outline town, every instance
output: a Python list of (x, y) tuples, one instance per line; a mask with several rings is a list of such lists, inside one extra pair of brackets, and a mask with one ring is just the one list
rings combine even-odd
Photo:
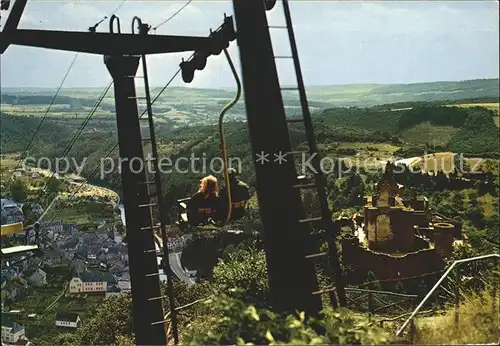
[(99, 345), (261, 345), (498, 344), (499, 334), (500, 124), (498, 52), (498, 2), (398, 2), (254, 0), (198, 1), (65, 1), (1, 0), (0, 52), (2, 59), (0, 106), (1, 290), (2, 346)]
[[(61, 290), (53, 298), (57, 300), (64, 297), (66, 302), (76, 301), (90, 293), (96, 301), (112, 296), (130, 292), (130, 281), (127, 246), (123, 241), (123, 234), (117, 229), (116, 224), (100, 220), (95, 221), (95, 229), (82, 229), (81, 225), (66, 223), (61, 220), (39, 220), (40, 232), (45, 238), (36, 254), (11, 255), (7, 261), (2, 261), (1, 281), (2, 297), (1, 306), (2, 310), (2, 341), (9, 344), (25, 345), (29, 343), (25, 326), (12, 321), (22, 311), (30, 323), (49, 314), (53, 324), (53, 330), (77, 330), (83, 317), (72, 309), (44, 310), (50, 306), (34, 306), (32, 312), (20, 307), (30, 303), (30, 299), (40, 293), (52, 292), (56, 289)], [(17, 203), (10, 199), (1, 198), (1, 214), (2, 226), (26, 222), (26, 217), (23, 211), (23, 203)], [(26, 179), (30, 180), (43, 178), (43, 174), (32, 172), (30, 168), (3, 171), (3, 176), (11, 175), (11, 179)], [(115, 205), (114, 201), (104, 199), (99, 195), (100, 187), (92, 186), (95, 195), (82, 194), (74, 195), (66, 194), (66, 198), (77, 203), (79, 198), (89, 199), (98, 203)], [(181, 237), (171, 238), (168, 247), (171, 252), (179, 254), (191, 235), (185, 235)], [(23, 242), (25, 235), (13, 234), (2, 236), (2, 247)], [(27, 213), (38, 218), (47, 214), (39, 204), (34, 204)], [(34, 236), (31, 235), (29, 241), (34, 242)], [(51, 305), (57, 305), (55, 300)]]

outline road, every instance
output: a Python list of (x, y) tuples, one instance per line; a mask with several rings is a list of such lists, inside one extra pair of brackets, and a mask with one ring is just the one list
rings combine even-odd
[(181, 265), (180, 258), (181, 252), (176, 252), (174, 253), (170, 253), (169, 256), (170, 267), (176, 276), (182, 281), (188, 284), (189, 285), (195, 284), (195, 280), (188, 275), (184, 270)]
[(420, 156), (418, 157), (412, 157), (404, 159), (401, 159), (394, 162), (396, 164), (403, 164), (410, 167), (414, 164), (418, 162), (418, 161), (422, 159), (422, 157)]
[(43, 212), (37, 221), (37, 222), (41, 221), (46, 214), (51, 208), (54, 204), (60, 197), (62, 195), (58, 194), (51, 202)]
[[(190, 277), (188, 273), (184, 271), (181, 264), (180, 259), (181, 252), (174, 252), (169, 254), (170, 267), (173, 273), (182, 281), (189, 285), (195, 284), (195, 280)], [(124, 225), (126, 224), (124, 207), (121, 203), (119, 206), (121, 218)], [(163, 274), (159, 276), (161, 281), (166, 281), (166, 276), (163, 272)], [(157, 257), (158, 265), (159, 267), (161, 262), (161, 257)], [(155, 248), (160, 251), (160, 248), (155, 241)], [(157, 237), (156, 239), (160, 242), (162, 241)], [(160, 272), (164, 271), (160, 269)]]

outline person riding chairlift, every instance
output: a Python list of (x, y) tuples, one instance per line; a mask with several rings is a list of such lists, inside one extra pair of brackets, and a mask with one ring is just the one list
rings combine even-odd
[[(245, 215), (245, 209), (247, 201), (249, 200), (251, 196), (249, 190), (249, 186), (237, 177), (238, 173), (233, 167), (228, 169), (230, 187), (231, 199), (231, 203), (232, 207), (230, 220), (237, 220)], [(223, 187), (220, 192), (220, 218), (224, 219), (226, 217), (228, 209), (228, 203), (226, 187)]]
[(214, 217), (217, 211), (218, 197), (219, 199), (217, 178), (211, 175), (209, 175), (200, 180), (200, 185), (199, 189), (190, 199), (187, 203), (187, 215), (189, 224), (194, 225), (209, 223)]

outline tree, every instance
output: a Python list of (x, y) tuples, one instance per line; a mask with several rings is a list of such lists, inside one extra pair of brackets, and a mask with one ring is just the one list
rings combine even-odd
[(214, 285), (220, 292), (228, 292), (233, 289), (237, 289), (233, 294), (234, 296), (250, 303), (261, 304), (266, 304), (268, 300), (267, 266), (264, 251), (248, 248), (229, 253), (227, 259), (221, 259), (218, 264), (214, 267)]
[(21, 179), (15, 179), (10, 185), (10, 192), (13, 199), (14, 200), (18, 202), (23, 202), (26, 200), (27, 196), (27, 188), (26, 186)]
[(23, 214), (26, 216), (31, 213), (32, 208), (32, 204), (30, 203), (24, 203), (22, 207)]
[(70, 346), (77, 344), (77, 337), (75, 334), (69, 333), (60, 333), (62, 334), (57, 334), (52, 340), (53, 345)]
[(64, 185), (59, 179), (52, 177), (47, 183), (47, 191), (49, 191), (51, 193), (56, 193), (62, 190), (64, 186)]
[(132, 337), (132, 301), (130, 293), (117, 296), (113, 296), (106, 299), (89, 320), (85, 321), (81, 328), (78, 330), (77, 335), (79, 340), (79, 344), (92, 345), (117, 344), (120, 336), (128, 337)]
[(481, 208), (477, 206), (476, 207), (472, 207), (467, 209), (466, 214), (467, 217), (472, 223), (474, 225), (477, 227), (484, 227), (484, 214)]

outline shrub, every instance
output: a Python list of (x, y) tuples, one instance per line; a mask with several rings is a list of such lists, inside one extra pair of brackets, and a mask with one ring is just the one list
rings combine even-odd
[(387, 343), (388, 337), (383, 331), (365, 320), (356, 320), (345, 312), (328, 309), (324, 311), (322, 320), (315, 320), (311, 318), (306, 321), (304, 313), (292, 314), (284, 317), (265, 309), (257, 309), (254, 305), (247, 306), (244, 302), (222, 295), (204, 303), (212, 307), (213, 315), (205, 316), (202, 321), (198, 320), (183, 331), (182, 340), (184, 344), (198, 345), (215, 344), (256, 344), (261, 345), (266, 344), (287, 344), (300, 345), (323, 344), (380, 344)]
[(265, 304), (268, 300), (268, 292), (267, 269), (265, 255), (264, 251), (248, 248), (235, 251), (227, 254), (227, 258), (220, 260), (218, 264), (214, 267), (214, 286), (222, 292), (227, 292), (234, 288), (232, 295), (238, 299), (242, 299), (250, 303), (259, 304)]

